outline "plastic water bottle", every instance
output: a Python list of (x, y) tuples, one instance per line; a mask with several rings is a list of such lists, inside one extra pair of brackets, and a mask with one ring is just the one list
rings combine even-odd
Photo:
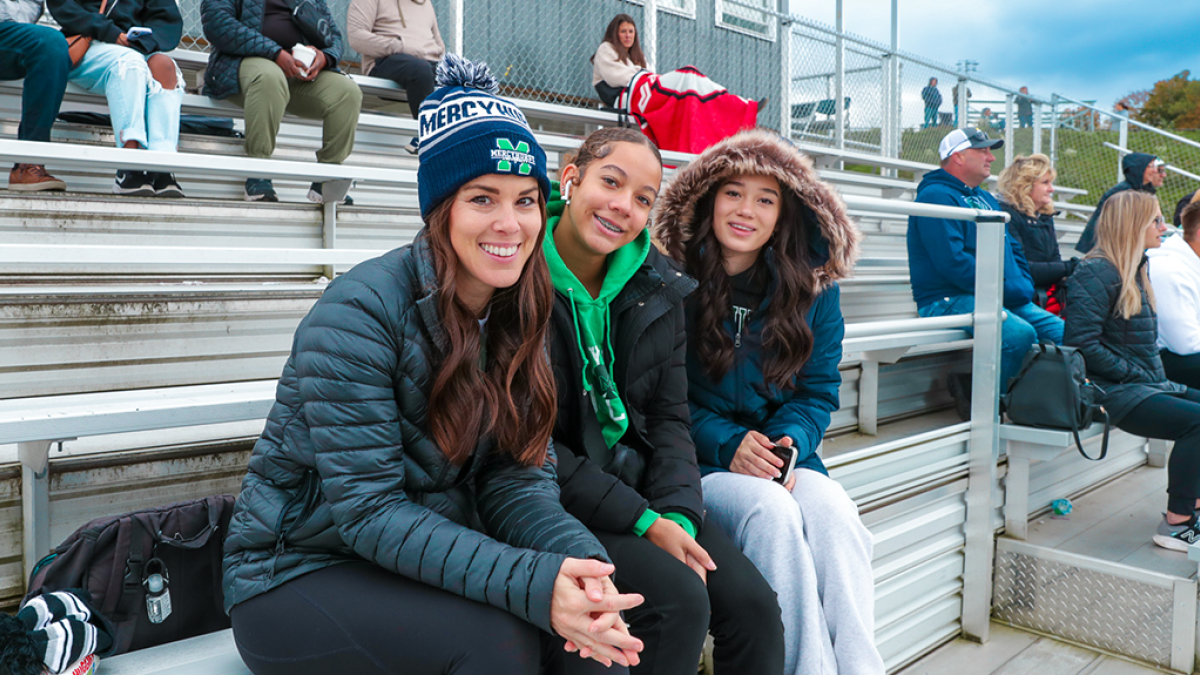
[(1053, 501), (1051, 504), (1052, 511), (1055, 516), (1066, 516), (1072, 512), (1073, 505), (1069, 499), (1064, 498), (1060, 498)]

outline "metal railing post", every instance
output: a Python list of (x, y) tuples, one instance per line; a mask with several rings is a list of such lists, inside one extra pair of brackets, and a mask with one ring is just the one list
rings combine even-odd
[(781, 73), (780, 84), (781, 88), (779, 96), (780, 118), (780, 133), (786, 138), (792, 138), (792, 119), (791, 115), (792, 83), (791, 53), (792, 43), (791, 21), (786, 19), (780, 19), (780, 43)]
[(835, 139), (836, 147), (840, 150), (845, 149), (845, 112), (844, 108), (845, 74), (845, 42), (843, 16), (843, 0), (837, 0), (836, 7), (835, 70), (834, 96), (835, 122)]
[(645, 0), (644, 5), (643, 30), (644, 36), (641, 42), (644, 56), (649, 70), (656, 71), (657, 39), (657, 0)]
[(977, 221), (977, 245), (974, 323), (974, 342), (972, 358), (972, 394), (967, 499), (965, 561), (963, 600), (963, 632), (967, 636), (985, 643), (989, 637), (991, 608), (994, 532), (992, 521), (994, 507), (992, 490), (997, 478), (997, 465), (999, 446), (998, 402), (1001, 347), (1002, 298), (1005, 222), (1005, 214), (998, 214), (993, 218), (980, 217)]
[(892, 79), (890, 75), (891, 63), (895, 56), (890, 54), (881, 55), (881, 97), (882, 107), (880, 123), (880, 156), (890, 156), (893, 132), (893, 117), (894, 113), (893, 106), (894, 93), (892, 89)]
[(968, 127), (969, 123), (968, 119), (969, 115), (969, 89), (968, 82), (965, 77), (960, 76), (957, 83), (958, 91), (958, 99), (956, 105), (956, 128), (964, 129)]
[(1016, 126), (1014, 116), (1014, 95), (1010, 93), (1006, 95), (1005, 107), (1005, 168), (1012, 164), (1015, 154), (1015, 128)]
[(465, 0), (452, 0), (452, 10), (451, 43), (450, 50), (460, 55), (465, 56), (464, 34), (465, 12)]
[[(1123, 149), (1128, 149), (1129, 120), (1127, 116), (1122, 116), (1118, 122), (1119, 131), (1118, 146)], [(1118, 153), (1117, 162), (1117, 183), (1124, 180), (1122, 165), (1123, 153)]]
[(1058, 118), (1058, 97), (1055, 93), (1051, 99), (1051, 115), (1050, 138), (1050, 157), (1052, 166), (1057, 168), (1057, 140)]
[(1034, 103), (1033, 140), (1032, 153), (1037, 154), (1042, 152), (1042, 130), (1043, 132), (1042, 116), (1043, 112), (1041, 103)]

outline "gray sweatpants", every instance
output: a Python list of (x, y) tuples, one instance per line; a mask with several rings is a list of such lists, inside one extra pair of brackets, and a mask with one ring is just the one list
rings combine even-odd
[(884, 675), (885, 668), (874, 642), (874, 587), (871, 563), (873, 543), (871, 534), (859, 519), (856, 505), (837, 482), (814, 470), (796, 469), (796, 484), (791, 494), (772, 481), (723, 471), (705, 476), (702, 481), (707, 522), (721, 527), (760, 571), (779, 597), (786, 643), (785, 675)]

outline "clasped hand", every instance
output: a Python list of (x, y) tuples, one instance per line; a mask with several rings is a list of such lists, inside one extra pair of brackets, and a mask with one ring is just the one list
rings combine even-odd
[(551, 605), (551, 626), (555, 633), (566, 640), (565, 650), (610, 666), (615, 662), (625, 666), (633, 666), (639, 663), (639, 653), (643, 648), (643, 642), (631, 636), (619, 612), (639, 606), (644, 600), (640, 594), (619, 594), (609, 576), (616, 570), (612, 565), (601, 561), (566, 558), (555, 581)]

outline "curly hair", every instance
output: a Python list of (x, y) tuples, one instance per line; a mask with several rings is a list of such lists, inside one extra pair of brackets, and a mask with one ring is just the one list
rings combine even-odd
[(998, 180), (998, 189), (1004, 200), (1031, 218), (1037, 213), (1053, 214), (1055, 209), (1052, 203), (1041, 207), (1034, 206), (1031, 194), (1033, 185), (1048, 173), (1052, 182), (1056, 177), (1056, 172), (1052, 166), (1049, 157), (1041, 153), (1028, 156), (1016, 156), (1012, 164), (1004, 169)]

